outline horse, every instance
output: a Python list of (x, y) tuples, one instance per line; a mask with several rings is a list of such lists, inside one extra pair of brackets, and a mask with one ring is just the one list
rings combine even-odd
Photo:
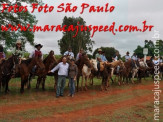
[(18, 65), (16, 69), (16, 76), (19, 77), (20, 75), (21, 79), (21, 85), (20, 92), (23, 93), (24, 91), (24, 84), (25, 86), (28, 82), (29, 76), (31, 71), (34, 66), (38, 67), (40, 70), (44, 70), (45, 68), (45, 67), (41, 59), (42, 58), (36, 57), (34, 58), (30, 58), (26, 60), (22, 60), (21, 62), (22, 63)]
[[(131, 75), (132, 80), (131, 78), (131, 80), (134, 85), (134, 77), (137, 75), (139, 68), (138, 66), (135, 68), (132, 67), (132, 62), (133, 64), (135, 62), (136, 64), (135, 60), (134, 62), (132, 61), (134, 60), (129, 60), (123, 64), (125, 65), (123, 66), (121, 71), (121, 75), (124, 75), (120, 77), (123, 77), (123, 82), (125, 78), (126, 80), (127, 84), (130, 78), (130, 73)], [(136, 62), (138, 63), (140, 62)]]
[(93, 70), (97, 71), (98, 70), (97, 67), (97, 61), (93, 59), (90, 60), (91, 66), (91, 68), (87, 68), (89, 67), (84, 64), (83, 68), (82, 69), (82, 77), (81, 88), (83, 92), (83, 84), (85, 78), (85, 90), (87, 90), (87, 82), (89, 77), (90, 77), (92, 69)]
[(42, 82), (42, 90), (45, 90), (45, 85), (46, 75), (50, 75), (51, 77), (51, 74), (47, 72), (53, 68), (53, 66), (57, 64), (57, 61), (54, 56), (54, 51), (50, 51), (49, 55), (43, 60), (43, 62), (45, 66), (45, 70), (43, 71), (38, 72), (37, 76), (38, 74), (38, 77), (36, 87), (36, 89), (38, 89), (41, 82)]
[(106, 91), (109, 86), (109, 84), (108, 83), (111, 78), (112, 68), (113, 67), (111, 63), (105, 62), (100, 62), (100, 73), (102, 77), (101, 88), (102, 92), (105, 88)]
[(8, 93), (9, 91), (8, 84), (12, 76), (14, 67), (18, 64), (19, 64), (19, 60), (20, 61), (18, 56), (13, 54), (11, 57), (6, 60), (3, 60), (0, 65), (0, 90), (1, 88), (1, 83), (4, 88), (5, 86), (5, 93)]
[(87, 55), (85, 54), (83, 54), (79, 59), (79, 60), (75, 62), (78, 68), (77, 82), (77, 93), (79, 90), (79, 84), (80, 76), (82, 76), (82, 71), (84, 64), (87, 66), (89, 67), (87, 68), (91, 68), (91, 64)]

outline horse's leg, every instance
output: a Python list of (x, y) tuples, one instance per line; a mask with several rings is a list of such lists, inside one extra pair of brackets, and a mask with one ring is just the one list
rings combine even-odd
[(20, 92), (23, 93), (24, 91), (24, 77), (22, 77), (21, 80), (21, 87)]
[(44, 76), (42, 79), (42, 90), (45, 90), (45, 82), (46, 78)]
[(132, 76), (132, 82), (134, 85), (134, 78), (136, 74), (136, 69), (133, 69)]
[(83, 82), (84, 76), (82, 76), (81, 88), (82, 92), (83, 90)]
[(104, 78), (102, 78), (101, 87), (101, 91), (103, 91), (103, 86)]
[(56, 92), (57, 81), (58, 83), (57, 79), (58, 81), (58, 76), (56, 75), (54, 75), (54, 81), (55, 79), (54, 84), (54, 89)]
[(37, 80), (36, 89), (40, 89), (39, 88), (42, 78), (39, 76)]
[(114, 83), (114, 81), (112, 77), (110, 77), (110, 78), (112, 82), (113, 85)]
[(0, 93), (1, 91), (1, 77), (0, 79)]
[(30, 83), (32, 79), (32, 75), (30, 74), (28, 77), (27, 89), (30, 89), (31, 88), (31, 84)]
[(85, 79), (85, 90), (87, 91), (88, 90), (87, 85), (88, 76), (86, 76)]
[(80, 76), (78, 74), (77, 79), (77, 93), (79, 90), (79, 82)]
[(8, 93), (9, 91), (8, 87), (9, 79), (10, 78), (6, 78), (6, 82), (5, 80), (6, 84), (5, 89), (5, 93)]

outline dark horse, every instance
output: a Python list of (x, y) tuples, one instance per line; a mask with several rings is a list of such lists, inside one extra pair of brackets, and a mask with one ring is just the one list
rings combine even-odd
[[(36, 87), (36, 89), (38, 89), (40, 84), (41, 82), (42, 84), (42, 89), (45, 90), (45, 85), (46, 75), (51, 75), (51, 74), (47, 72), (52, 69), (54, 66), (55, 65), (57, 64), (57, 61), (54, 56), (54, 51), (50, 51), (49, 55), (43, 60), (43, 62), (45, 66), (45, 70), (39, 70), (39, 68), (36, 72), (37, 77), (38, 76)], [(32, 76), (32, 74), (30, 74), (30, 77), (28, 83), (29, 81), (28, 86), (29, 89), (30, 87), (30, 83)]]
[(13, 74), (13, 70), (16, 65), (19, 64), (19, 57), (16, 55), (12, 55), (11, 57), (6, 60), (3, 60), (0, 65), (0, 90), (1, 88), (1, 83), (4, 88), (5, 86), (5, 93), (9, 92), (8, 85), (9, 82)]
[(91, 64), (87, 55), (85, 54), (84, 53), (78, 61), (76, 61), (76, 64), (78, 68), (77, 82), (77, 93), (79, 90), (79, 84), (80, 76), (82, 76), (82, 69), (84, 65), (84, 64), (88, 66), (88, 68), (91, 68)]
[(41, 69), (39, 70), (44, 70), (45, 68), (45, 67), (41, 59), (42, 58), (34, 57), (36, 58), (32, 58), (25, 60), (24, 59), (18, 67), (17, 65), (16, 71), (18, 78), (20, 75), (21, 79), (21, 87), (20, 92), (23, 93), (24, 91), (24, 85), (27, 84), (29, 77), (29, 75), (33, 67), (36, 66), (39, 68)]

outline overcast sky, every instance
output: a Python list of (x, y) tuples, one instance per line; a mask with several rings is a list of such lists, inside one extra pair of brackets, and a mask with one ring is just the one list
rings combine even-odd
[[(35, 12), (34, 15), (35, 14), (38, 20), (38, 24), (36, 25), (40, 25), (43, 26), (48, 24), (51, 25), (55, 25), (62, 24), (62, 19), (63, 21), (64, 16), (73, 17), (71, 16), (77, 17), (81, 16), (85, 20), (87, 25), (111, 25), (111, 23), (115, 21), (117, 25), (123, 24), (124, 25), (136, 25), (140, 27), (142, 27), (142, 23), (145, 19), (146, 20), (148, 25), (154, 25), (152, 32), (132, 32), (134, 33), (124, 32), (118, 33), (115, 35), (109, 32), (96, 32), (93, 38), (91, 39), (95, 41), (94, 49), (101, 47), (101, 46), (106, 47), (114, 47), (119, 50), (121, 55), (125, 55), (125, 54), (128, 50), (132, 54), (134, 49), (136, 49), (137, 45), (144, 45), (144, 40), (154, 40), (152, 38), (155, 30), (159, 31), (160, 37), (160, 39), (163, 39), (163, 29), (162, 25), (163, 17), (163, 7), (162, 9), (163, 1), (161, 0), (64, 0), (64, 4), (65, 3), (72, 3), (72, 5), (76, 5), (78, 6), (78, 10), (74, 13), (66, 13), (62, 12), (58, 13), (56, 11), (56, 7), (62, 3), (63, 1), (59, 0), (43, 0), (43, 2), (48, 4), (49, 6), (52, 5), (55, 7), (54, 11), (51, 13), (46, 14), (42, 13)], [(44, 46), (42, 49), (43, 53), (47, 53), (51, 50), (55, 50), (55, 54), (60, 54), (60, 53), (57, 41), (58, 40), (62, 38), (62, 32), (57, 32), (53, 31), (55, 32), (36, 32), (35, 35), (35, 42), (43, 44)], [(115, 5), (115, 9), (114, 12), (110, 13), (89, 13), (87, 8), (84, 13), (85, 14), (80, 14), (81, 8), (82, 7), (80, 7), (82, 3), (88, 3), (91, 5), (99, 6), (104, 6), (107, 2), (111, 5)], [(27, 44), (27, 49), (30, 53), (33, 49), (34, 48)]]

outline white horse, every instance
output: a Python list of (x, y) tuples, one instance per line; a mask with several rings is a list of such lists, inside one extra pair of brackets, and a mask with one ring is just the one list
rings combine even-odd
[(83, 84), (85, 78), (85, 90), (87, 90), (87, 84), (88, 78), (89, 78), (91, 74), (91, 70), (97, 70), (95, 71), (99, 70), (97, 68), (97, 61), (95, 59), (91, 59), (90, 62), (91, 64), (91, 68), (88, 68), (88, 66), (84, 65), (82, 69), (82, 80), (81, 87), (83, 91)]

